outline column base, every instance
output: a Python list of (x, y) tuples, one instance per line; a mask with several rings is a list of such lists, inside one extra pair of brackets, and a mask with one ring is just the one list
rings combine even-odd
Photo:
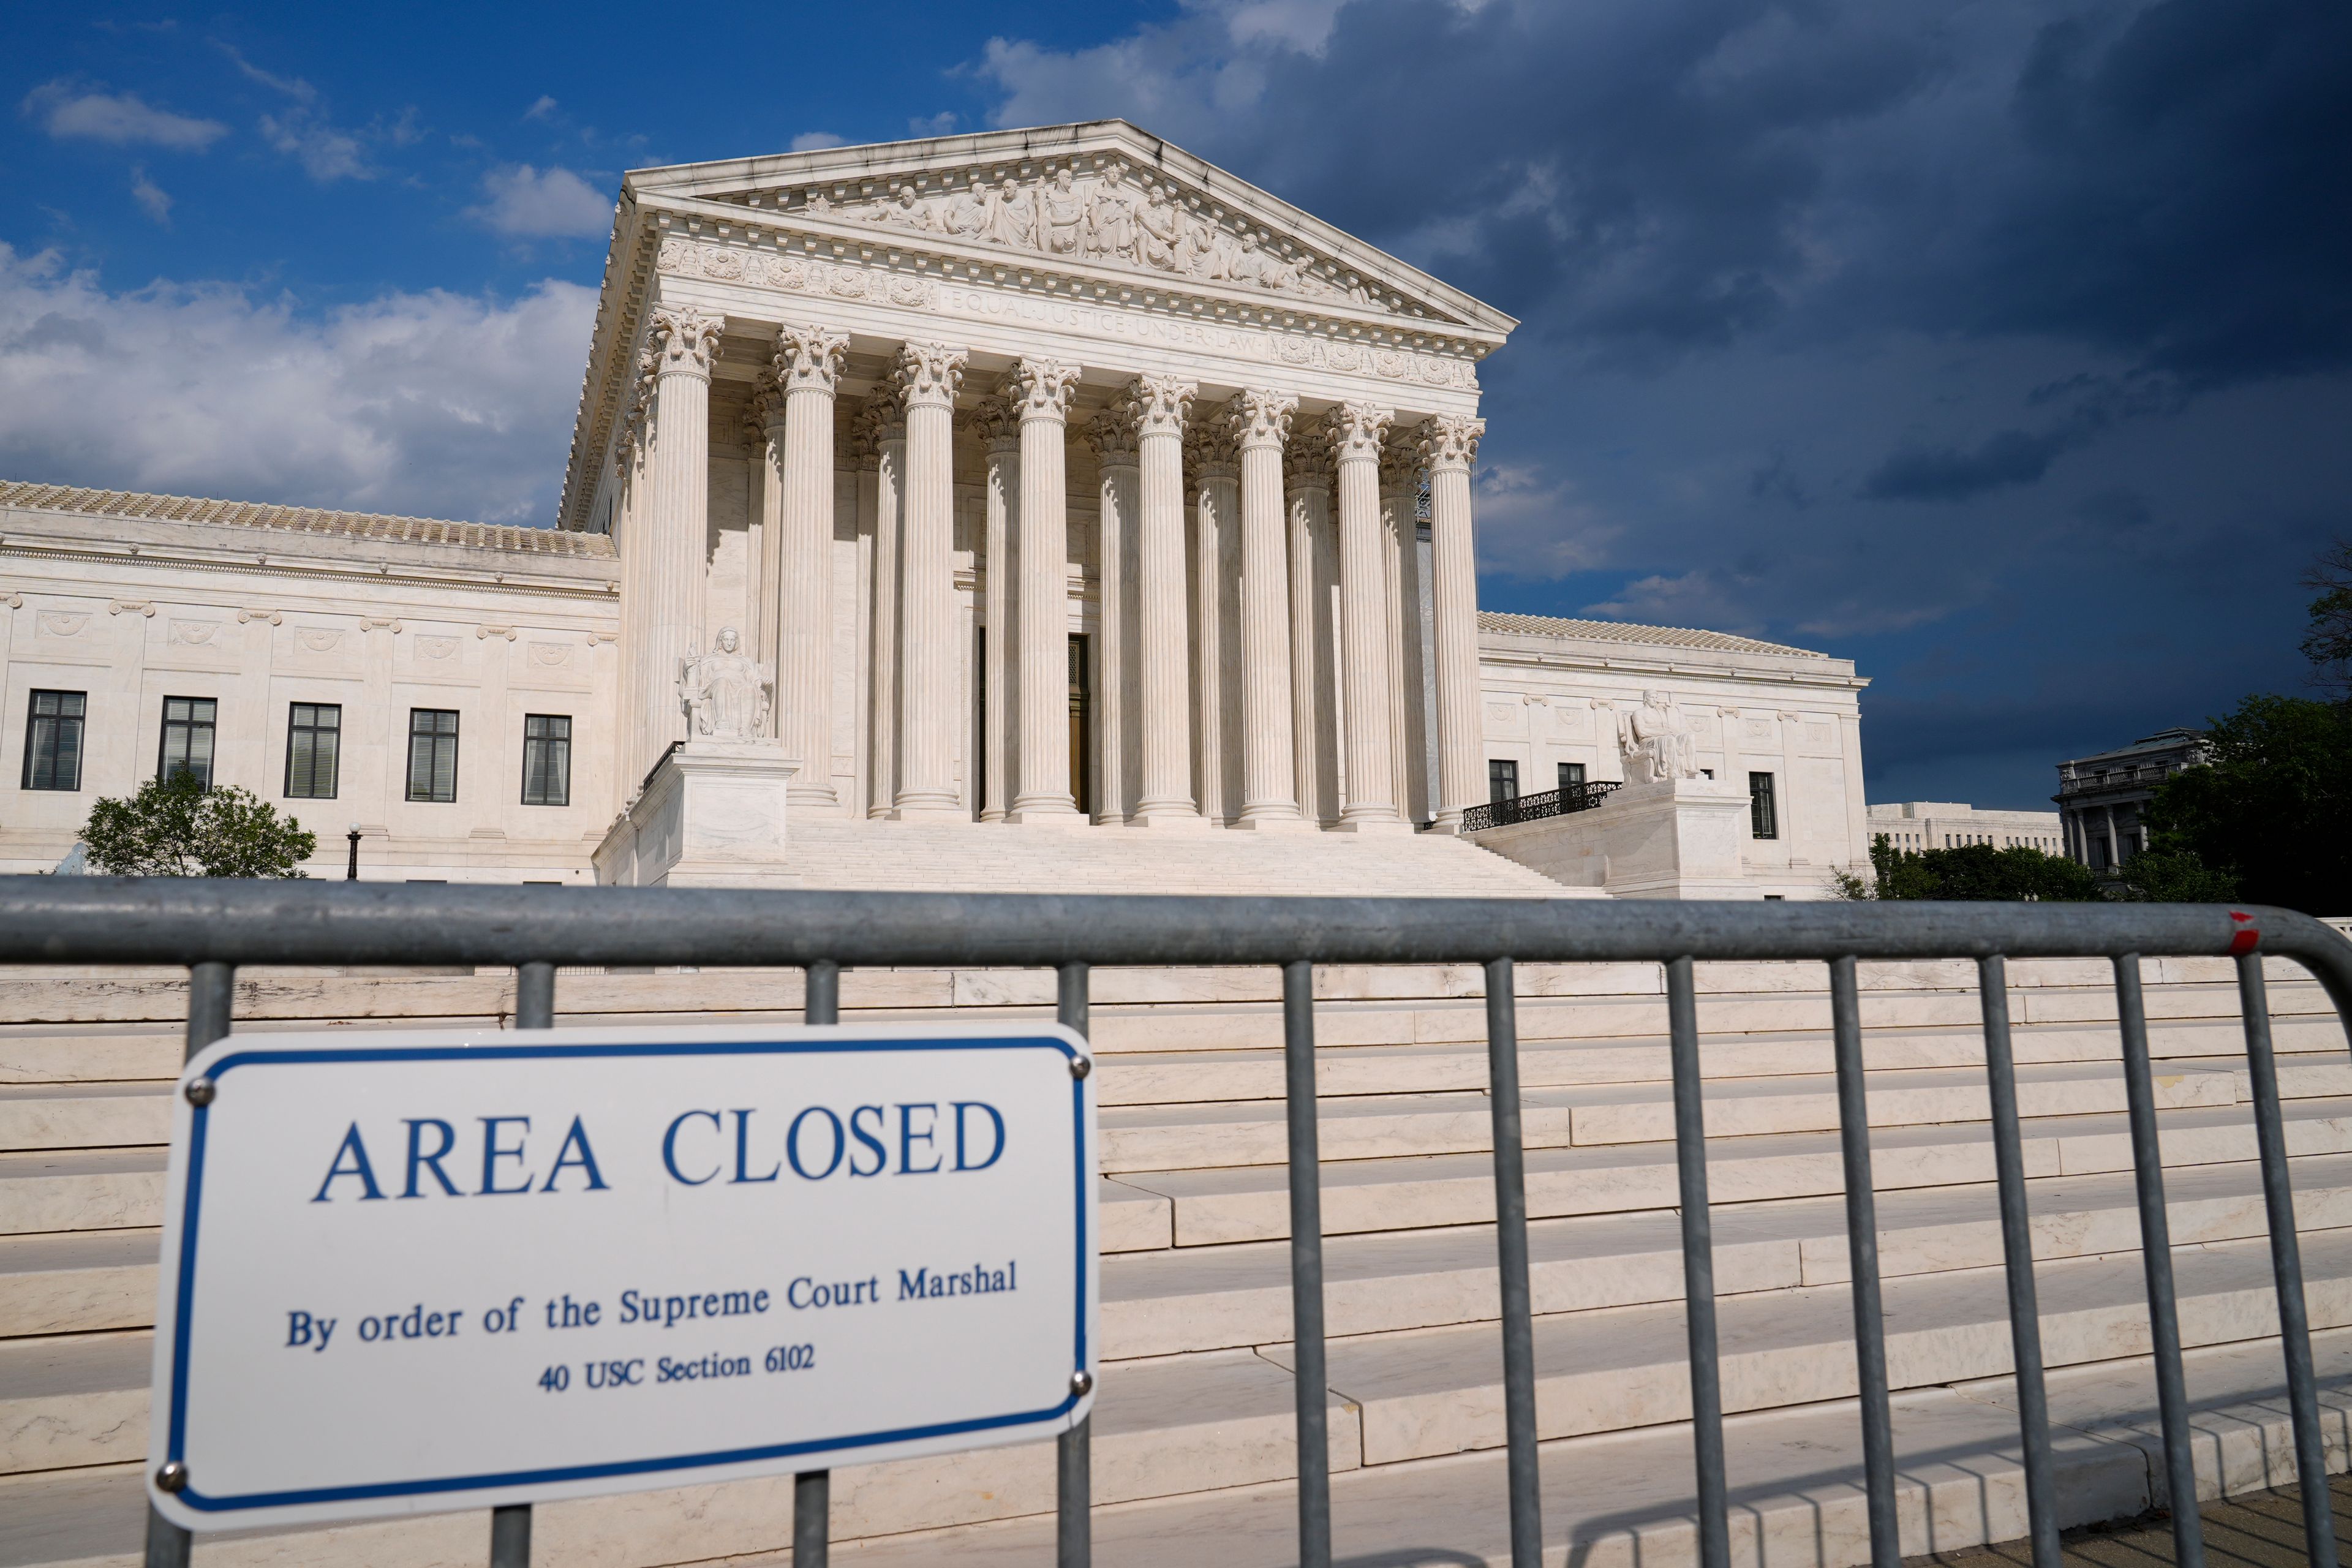
[(1374, 836), (1410, 836), (1416, 830), (1399, 816), (1343, 818), (1331, 831)]
[(911, 823), (975, 825), (968, 810), (959, 804), (940, 804), (922, 802), (902, 803), (892, 809), (888, 820)]
[(1090, 819), (1076, 811), (1073, 805), (1056, 807), (1035, 807), (1021, 809), (1008, 814), (1003, 819), (1006, 825), (1046, 829), (1073, 830), (1092, 826)]
[(805, 785), (796, 783), (788, 786), (788, 799), (793, 806), (806, 806), (831, 813), (838, 810), (840, 804), (837, 795), (830, 784), (813, 781)]
[(1319, 825), (1297, 815), (1253, 816), (1244, 816), (1231, 826), (1235, 829), (1273, 834), (1297, 834), (1319, 831)]
[(1131, 827), (1163, 831), (1208, 831), (1211, 825), (1198, 811), (1188, 807), (1148, 806), (1139, 809), (1128, 824)]

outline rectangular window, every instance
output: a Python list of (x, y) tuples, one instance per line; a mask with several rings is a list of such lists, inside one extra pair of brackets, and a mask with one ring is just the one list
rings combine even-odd
[(163, 704), (163, 718), (158, 769), (158, 778), (167, 779), (184, 772), (193, 776), (201, 786), (208, 789), (212, 781), (217, 700), (166, 696)]
[(456, 788), (459, 714), (456, 710), (412, 710), (410, 731), (407, 799), (413, 802), (451, 803), (456, 800)]
[(1564, 793), (1581, 786), (1586, 781), (1586, 765), (1580, 763), (1561, 763), (1557, 765), (1557, 788)]
[(284, 796), (298, 799), (334, 799), (338, 791), (341, 706), (294, 702), (290, 704)]
[(526, 715), (523, 751), (522, 804), (560, 806), (568, 805), (571, 722), (570, 716)]
[(1748, 775), (1751, 802), (1751, 826), (1753, 837), (1757, 839), (1777, 839), (1777, 816), (1773, 773), (1751, 772)]
[(35, 690), (30, 693), (30, 708), (21, 784), (24, 790), (75, 792), (79, 789), (86, 710), (86, 693), (76, 691)]
[(1518, 794), (1517, 763), (1515, 760), (1500, 759), (1489, 759), (1489, 787), (1490, 802), (1503, 802), (1516, 799)]

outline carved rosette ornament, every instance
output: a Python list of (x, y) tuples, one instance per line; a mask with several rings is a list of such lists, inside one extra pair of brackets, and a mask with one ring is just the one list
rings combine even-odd
[(821, 326), (788, 326), (780, 329), (772, 359), (773, 374), (777, 384), (785, 391), (812, 390), (833, 394), (845, 364), (849, 339), (845, 333)]
[(1322, 428), (1333, 462), (1379, 461), (1393, 416), (1391, 412), (1352, 401), (1334, 407), (1325, 416)]
[(1016, 363), (1007, 374), (1003, 384), (1005, 395), (1015, 403), (1020, 419), (1065, 419), (1073, 398), (1080, 372), (1078, 366), (1061, 362), (1027, 357)]
[(1115, 405), (1126, 415), (1139, 437), (1160, 436), (1181, 437), (1197, 391), (1196, 384), (1171, 374), (1142, 374), (1129, 382)]
[(1241, 392), (1224, 406), (1232, 437), (1240, 450), (1264, 447), (1282, 447), (1287, 444), (1298, 401), (1294, 395), (1261, 390)]
[(1135, 467), (1139, 461), (1134, 420), (1120, 408), (1115, 407), (1099, 413), (1088, 425), (1087, 437), (1096, 453), (1100, 465), (1106, 468)]
[(965, 353), (938, 342), (908, 342), (902, 345), (898, 363), (892, 373), (893, 382), (904, 406), (930, 405), (951, 408), (968, 358)]
[(1478, 446), (1486, 427), (1484, 420), (1462, 416), (1436, 416), (1423, 421), (1416, 435), (1423, 461), (1431, 468), (1467, 468), (1475, 463)]
[(687, 374), (708, 379), (711, 373), (724, 325), (724, 317), (690, 305), (656, 306), (652, 310), (649, 346), (656, 360), (656, 374)]

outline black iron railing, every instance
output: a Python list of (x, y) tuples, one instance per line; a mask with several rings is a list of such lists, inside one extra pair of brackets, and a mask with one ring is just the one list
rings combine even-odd
[[(1731, 1568), (1729, 1523), (1694, 962), (1824, 962), (1830, 985), (1872, 1562), (1895, 1568), (1901, 1552), (1856, 966), (1859, 960), (1964, 958), (1977, 963), (2032, 1543), (2035, 1568), (2059, 1568), (2057, 1516), (2005, 972), (2008, 958), (2101, 957), (2112, 963), (2176, 1561), (2203, 1561), (2141, 973), (2143, 957), (2224, 956), (2235, 959), (2309, 1559), (2335, 1568), (2335, 1540), (2263, 964), (2264, 953), (2293, 958), (2317, 978), (2343, 1018), (2352, 1019), (2352, 943), (2313, 919), (2279, 909), (2142, 904), (1747, 902), (1048, 896), (648, 889), (0, 878), (0, 963), (185, 964), (192, 969), (186, 1046), (191, 1055), (229, 1032), (235, 965), (517, 965), (519, 1027), (551, 1026), (557, 965), (803, 967), (808, 1022), (835, 1023), (844, 966), (1044, 966), (1058, 971), (1060, 1020), (1084, 1034), (1091, 965), (1277, 965), (1283, 970), (1300, 1568), (1332, 1568), (1313, 998), (1315, 964), (1478, 963), (1485, 969), (1512, 1565), (1541, 1568), (1535, 1369), (1515, 1004), (1515, 962), (1661, 962), (1664, 970), (1679, 1190), (1701, 1566)], [(1057, 1565), (1089, 1564), (1089, 1433), (1084, 1424), (1060, 1439)], [(823, 1568), (827, 1478), (816, 1472), (795, 1487), (794, 1568)], [(530, 1549), (530, 1511), (500, 1508), (491, 1528), (494, 1568), (524, 1568)], [(185, 1568), (190, 1537), (152, 1512), (146, 1563)]]
[(1462, 831), (1467, 833), (1590, 809), (1601, 804), (1620, 784), (1615, 781), (1598, 781), (1570, 785), (1555, 791), (1496, 801), (1466, 808), (1463, 813)]

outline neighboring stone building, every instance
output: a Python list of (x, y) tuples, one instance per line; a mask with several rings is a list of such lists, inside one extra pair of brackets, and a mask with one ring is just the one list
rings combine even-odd
[[(1847, 661), (1711, 633), (1476, 615), (1469, 476), (1482, 432), (1476, 366), (1517, 325), (1507, 315), (1118, 121), (640, 171), (625, 179), (556, 530), (519, 530), (19, 485), (0, 489), (0, 597), (9, 605), (3, 743), (25, 759), (17, 809), (0, 821), (0, 866), (53, 865), (92, 800), (184, 761), (283, 803), (322, 837), (320, 870), (340, 866), (344, 825), (359, 825), (366, 875), (566, 880), (658, 878), (680, 826), (648, 807), (688, 731), (679, 675), (730, 628), (772, 689), (754, 735), (702, 737), (790, 798), (794, 880), (838, 886), (953, 879), (956, 851), (895, 824), (1215, 828), (1332, 839), (1276, 891), (1374, 864), (1342, 838), (1386, 838), (1433, 891), (1493, 891), (1484, 856), (1446, 837), (1499, 786), (1542, 791), (1565, 765), (1615, 775), (1614, 717), (1655, 688), (1681, 703), (1707, 770), (1771, 826), (1746, 859), (1789, 888), (1864, 855), (1855, 674)], [(1052, 841), (992, 832), (969, 879), (1054, 882)], [(1134, 882), (1174, 866), (1136, 847)]]
[(2064, 853), (2064, 842), (2058, 813), (1985, 809), (1957, 803), (1912, 802), (1896, 804), (1875, 804), (1869, 805), (1867, 830), (1872, 838), (1885, 835), (1895, 849), (1916, 851), (1983, 844), (1998, 847), (2029, 847), (2054, 855)]
[(2060, 788), (2053, 799), (2059, 806), (2065, 853), (2095, 871), (2117, 869), (2147, 845), (2142, 816), (2158, 785), (2176, 773), (2205, 763), (2205, 731), (2183, 727), (2166, 730), (2116, 750), (2059, 763)]

